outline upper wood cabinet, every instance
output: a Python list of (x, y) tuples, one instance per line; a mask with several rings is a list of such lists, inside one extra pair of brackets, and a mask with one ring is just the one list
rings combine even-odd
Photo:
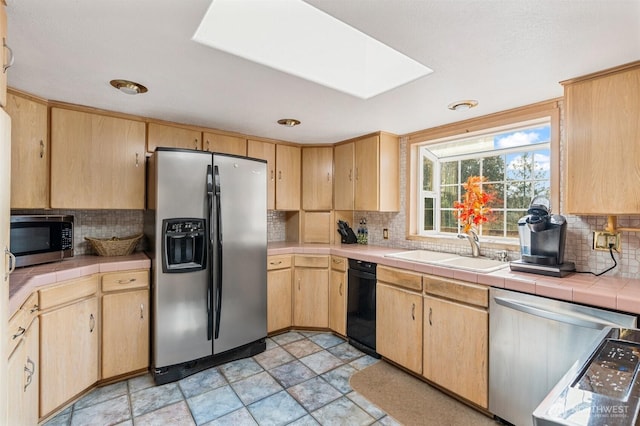
[(54, 107), (51, 111), (51, 208), (93, 209), (144, 209), (145, 160), (145, 124), (142, 122), (85, 112), (68, 110)]
[(275, 210), (275, 169), (276, 157), (275, 153), (276, 149), (274, 143), (254, 140), (247, 140), (247, 156), (249, 157), (261, 159), (267, 161), (267, 210)]
[(573, 214), (615, 215), (640, 213), (640, 199), (635, 192), (634, 184), (640, 181), (640, 96), (640, 60), (631, 64), (563, 82), (565, 98), (567, 178), (566, 211)]
[(302, 147), (302, 210), (331, 210), (333, 207), (333, 149), (330, 145), (326, 147)]
[(355, 143), (349, 142), (349, 143), (341, 144), (334, 146), (334, 166), (335, 170), (334, 175), (334, 210), (354, 210), (354, 184), (355, 150)]
[(232, 154), (242, 156), (247, 156), (247, 142), (244, 138), (215, 133), (203, 132), (203, 150), (213, 152)]
[(11, 208), (42, 209), (49, 207), (49, 187), (50, 163), (48, 129), (48, 118), (47, 105), (42, 102), (10, 92), (7, 96), (6, 110), (12, 120), (11, 139), (12, 143), (11, 158)]
[(295, 146), (276, 144), (276, 185), (275, 206), (276, 210), (300, 210), (300, 205), (301, 166), (301, 147)]
[(351, 142), (336, 145), (334, 149), (335, 173), (335, 198), (334, 209), (339, 210), (380, 211), (399, 211), (400, 206), (399, 197), (399, 141), (397, 136), (381, 132), (376, 134), (357, 139)]
[(149, 123), (147, 131), (147, 152), (153, 152), (158, 147), (170, 147), (192, 149), (202, 149), (201, 131), (197, 130), (186, 128), (155, 123)]

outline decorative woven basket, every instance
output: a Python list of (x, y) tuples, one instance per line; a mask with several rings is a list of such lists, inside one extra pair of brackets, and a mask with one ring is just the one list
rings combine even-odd
[(108, 239), (102, 239), (86, 237), (85, 238), (90, 244), (99, 256), (122, 256), (131, 254), (134, 250), (138, 242), (143, 236), (143, 234), (139, 234), (121, 238), (115, 237)]

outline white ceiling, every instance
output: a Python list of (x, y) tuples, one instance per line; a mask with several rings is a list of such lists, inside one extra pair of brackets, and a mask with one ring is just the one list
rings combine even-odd
[[(562, 96), (562, 86), (557, 82), (640, 59), (640, 0), (306, 0), (310, 4), (347, 23), (433, 69), (434, 73), (366, 101), (202, 45), (191, 39), (211, 0), (7, 0), (8, 43), (15, 53), (15, 64), (8, 72), (8, 86), (45, 98), (177, 122), (302, 143), (334, 142), (379, 130), (402, 134)], [(133, 96), (122, 94), (109, 85), (110, 79), (131, 79), (148, 87), (148, 94)], [(447, 104), (463, 99), (477, 99), (479, 107), (463, 112), (448, 111)], [(297, 118), (303, 123), (294, 129), (276, 125), (279, 118)], [(253, 31), (239, 22), (238, 31)]]

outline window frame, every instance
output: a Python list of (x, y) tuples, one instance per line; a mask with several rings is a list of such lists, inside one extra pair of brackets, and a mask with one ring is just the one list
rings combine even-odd
[[(421, 235), (419, 231), (418, 220), (418, 205), (422, 206), (423, 201), (419, 195), (418, 185), (422, 184), (423, 176), (418, 176), (419, 164), (421, 160), (420, 147), (427, 143), (438, 143), (447, 138), (453, 138), (467, 134), (486, 131), (506, 126), (513, 126), (519, 123), (544, 118), (548, 118), (551, 127), (550, 138), (550, 180), (551, 206), (554, 212), (560, 212), (560, 98), (538, 103), (437, 127), (416, 132), (406, 135), (406, 183), (405, 211), (407, 216), (406, 225), (406, 239), (437, 243), (442, 242), (450, 242), (458, 239), (450, 234)], [(514, 249), (520, 243), (514, 238), (481, 237), (483, 244), (489, 247)], [(440, 209), (439, 202), (434, 208)]]

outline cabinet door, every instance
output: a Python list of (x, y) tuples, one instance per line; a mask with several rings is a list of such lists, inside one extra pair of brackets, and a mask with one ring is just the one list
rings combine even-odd
[(278, 144), (276, 147), (276, 167), (277, 171), (276, 184), (276, 210), (300, 210), (301, 162), (301, 151), (299, 147)]
[(201, 132), (196, 130), (154, 123), (148, 123), (147, 146), (147, 151), (152, 152), (158, 147), (170, 147), (190, 149), (202, 149), (201, 136)]
[(33, 208), (49, 208), (49, 145), (48, 140), (47, 105), (33, 100), (10, 93), (7, 97), (7, 105), (6, 109), (12, 120), (11, 138), (12, 142), (11, 159), (11, 207), (28, 209)]
[(329, 299), (328, 290), (329, 278), (327, 269), (308, 268), (295, 268), (294, 290), (294, 305), (293, 326), (328, 328), (328, 307)]
[(638, 122), (640, 115), (640, 97), (631, 93), (640, 93), (640, 65), (633, 68), (578, 82), (565, 86), (567, 166), (567, 185), (566, 208), (569, 213), (615, 215), (640, 213), (640, 199), (637, 195), (634, 183), (640, 179), (640, 128)]
[(379, 177), (379, 136), (372, 136), (365, 139), (357, 140), (355, 144), (355, 210), (373, 211), (378, 210), (379, 203), (378, 196), (380, 182)]
[(149, 290), (140, 290), (102, 295), (102, 379), (104, 379), (147, 368), (149, 364)]
[(335, 181), (334, 188), (334, 206), (335, 210), (354, 210), (354, 166), (355, 144), (352, 142), (347, 144), (337, 145), (334, 148)]
[(24, 367), (25, 367), (25, 381), (23, 389), (24, 393), (24, 414), (27, 425), (37, 425), (39, 417), (39, 377), (40, 373), (39, 350), (39, 318), (35, 317), (24, 337), (25, 342), (26, 356)]
[(342, 271), (331, 269), (330, 274), (329, 303), (329, 328), (339, 334), (346, 336), (347, 285), (347, 273)]
[(247, 155), (247, 144), (246, 139), (238, 137), (220, 134), (204, 132), (203, 135), (203, 150), (212, 152), (234, 154), (234, 155), (245, 156)]
[[(0, 358), (0, 383), (7, 383), (7, 366), (4, 361), (8, 359), (7, 346), (7, 330), (8, 326), (6, 318), (8, 310), (9, 284), (8, 268), (9, 262), (8, 256), (6, 252), (9, 248), (10, 189), (11, 151), (11, 122), (9, 116), (5, 113), (3, 109), (0, 109), (0, 249), (2, 252), (2, 260), (0, 264), (0, 310), (3, 314), (3, 318), (0, 322)], [(0, 384), (0, 422), (5, 420), (7, 397), (7, 391), (6, 386)], [(0, 9), (4, 9), (4, 5), (0, 5)]]
[(6, 388), (8, 396), (7, 407), (7, 414), (6, 425), (23, 425), (27, 424), (24, 417), (25, 409), (25, 400), (23, 387), (25, 383), (25, 373), (24, 369), (26, 356), (25, 341), (21, 340), (18, 344), (11, 355), (8, 360), (8, 378)]
[(247, 140), (247, 156), (260, 159), (267, 161), (268, 178), (267, 183), (267, 210), (275, 210), (275, 166), (276, 160), (275, 149), (275, 144), (273, 143), (251, 140)]
[(9, 44), (7, 41), (7, 25), (6, 2), (2, 2), (0, 5), (0, 36), (2, 39), (2, 48), (3, 54), (1, 55), (3, 68), (0, 73), (0, 106), (6, 106), (7, 97), (6, 87), (7, 89), (7, 70), (4, 70), (4, 65), (8, 65), (11, 59), (9, 51), (4, 46)]
[(144, 209), (145, 147), (145, 123), (78, 111), (55, 108), (51, 109), (51, 207), (56, 208), (117, 209)]
[(376, 351), (380, 354), (416, 373), (422, 373), (422, 347), (423, 333), (422, 329), (423, 311), (422, 296), (417, 293), (410, 292), (384, 284), (378, 283), (376, 287)]
[(92, 297), (71, 305), (42, 314), (40, 318), (40, 333), (41, 341), (40, 362), (41, 366), (40, 375), (41, 401), (40, 412), (41, 416), (45, 416), (67, 401), (97, 382), (98, 378), (98, 301), (96, 297)]
[(302, 210), (331, 210), (333, 206), (333, 151), (332, 147), (302, 147)]
[[(484, 408), (488, 408), (488, 311), (429, 296), (425, 296), (424, 323), (424, 376), (428, 379), (472, 402)], [(455, 355), (455, 366), (453, 366), (451, 357)]]
[(291, 327), (292, 317), (292, 270), (290, 268), (278, 270), (268, 271), (267, 276), (267, 333)]

